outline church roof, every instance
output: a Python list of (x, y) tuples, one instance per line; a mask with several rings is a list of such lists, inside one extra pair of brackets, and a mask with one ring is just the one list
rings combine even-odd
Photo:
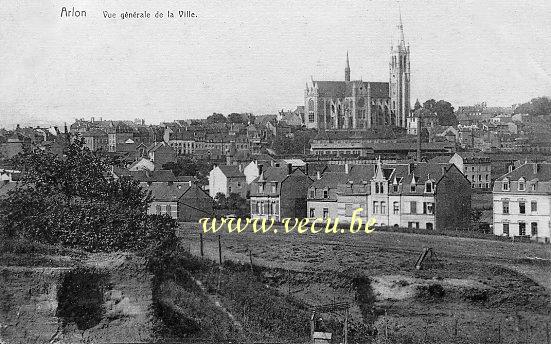
[(366, 88), (370, 88), (372, 98), (389, 98), (389, 82), (375, 82), (353, 81), (348, 82), (344, 81), (314, 81), (313, 84), (318, 87), (318, 92), (321, 97), (331, 97), (340, 98), (351, 97), (353, 92), (352, 90), (355, 85), (361, 89)]

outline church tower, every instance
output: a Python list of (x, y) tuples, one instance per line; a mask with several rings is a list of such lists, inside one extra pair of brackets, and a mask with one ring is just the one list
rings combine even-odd
[(394, 116), (394, 123), (400, 127), (407, 127), (407, 118), (410, 112), (410, 50), (409, 45), (406, 45), (403, 28), (401, 13), (400, 11), (398, 30), (398, 40), (392, 45), (390, 57), (390, 85), (389, 89), (390, 95), (390, 104), (391, 112)]
[(348, 82), (350, 81), (350, 67), (349, 63), (348, 50), (347, 52), (346, 59), (345, 76), (345, 81)]

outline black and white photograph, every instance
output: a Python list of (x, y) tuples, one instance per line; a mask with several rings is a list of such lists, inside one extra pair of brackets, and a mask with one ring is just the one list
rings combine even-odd
[(0, 344), (182, 344), (551, 344), (551, 1), (547, 0), (254, 0), (157, 0), (0, 0)]

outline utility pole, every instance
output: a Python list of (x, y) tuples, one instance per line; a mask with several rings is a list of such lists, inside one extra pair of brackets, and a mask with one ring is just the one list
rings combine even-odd
[(422, 119), (422, 109), (418, 109), (417, 112), (418, 112), (417, 125), (417, 139), (418, 143), (417, 150), (417, 162), (421, 162), (421, 135), (422, 123), (421, 125)]

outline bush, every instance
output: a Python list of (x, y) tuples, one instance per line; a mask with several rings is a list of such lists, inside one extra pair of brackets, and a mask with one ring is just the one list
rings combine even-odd
[(18, 237), (49, 244), (60, 244), (89, 251), (111, 251), (120, 250), (143, 251), (159, 253), (173, 249), (176, 242), (175, 232), (176, 222), (167, 217), (153, 216), (147, 215), (148, 206), (151, 201), (151, 196), (141, 189), (138, 182), (127, 178), (112, 179), (107, 171), (106, 162), (83, 146), (82, 142), (78, 140), (68, 146), (63, 157), (42, 151), (26, 152), (16, 159), (16, 163), (23, 172), (23, 179), (20, 185), (8, 193), (7, 198), (0, 200), (0, 216), (1, 236), (5, 238), (14, 238)]

